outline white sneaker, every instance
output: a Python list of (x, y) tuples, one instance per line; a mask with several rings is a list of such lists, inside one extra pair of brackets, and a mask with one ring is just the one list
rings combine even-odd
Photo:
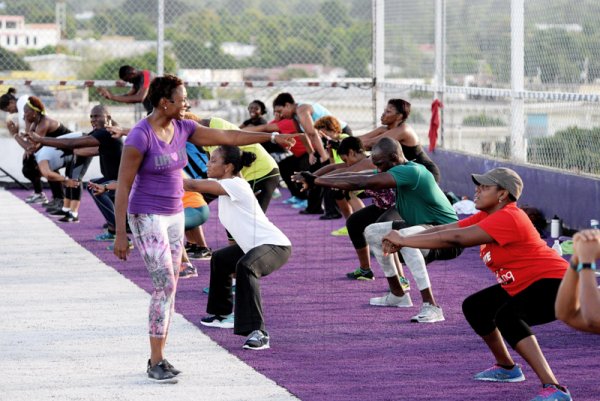
[(424, 302), (419, 313), (411, 318), (411, 322), (426, 323), (433, 323), (443, 321), (445, 320), (441, 307), (429, 304), (430, 303)]
[(412, 307), (413, 305), (411, 298), (409, 293), (405, 293), (405, 295), (400, 297), (393, 294), (390, 292), (385, 295), (386, 296), (380, 297), (375, 297), (370, 299), (370, 305), (376, 306), (393, 307)]

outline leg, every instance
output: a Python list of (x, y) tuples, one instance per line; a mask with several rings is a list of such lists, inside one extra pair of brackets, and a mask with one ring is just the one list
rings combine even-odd
[[(223, 316), (229, 315), (233, 309), (232, 283), (231, 274), (236, 271), (236, 265), (240, 259), (244, 256), (244, 253), (238, 245), (232, 245), (218, 250), (213, 253), (210, 264), (211, 268), (209, 296), (206, 310), (208, 314)], [(236, 289), (236, 295), (238, 290)]]
[(364, 232), (367, 226), (377, 221), (377, 220), (384, 212), (384, 210), (378, 208), (374, 205), (370, 205), (353, 213), (347, 218), (346, 225), (348, 229), (348, 233), (351, 241), (356, 251), (359, 262), (359, 267), (364, 270), (370, 270), (370, 256), (369, 249)]
[(265, 328), (259, 280), (260, 278), (269, 274), (278, 269), (286, 263), (291, 253), (291, 247), (271, 245), (262, 245), (252, 249), (239, 260), (236, 267), (237, 278), (236, 287), (235, 320), (234, 333), (240, 335), (247, 335), (256, 330), (261, 330), (265, 332)]
[[(95, 196), (92, 190), (88, 189), (88, 193), (89, 192), (96, 205), (103, 216), (108, 226), (108, 232), (115, 234), (115, 225), (114, 202), (114, 191), (107, 191)], [(99, 178), (90, 180), (92, 182), (98, 184), (103, 184), (111, 182), (103, 177)]]
[(383, 255), (382, 240), (384, 236), (392, 230), (393, 222), (384, 222), (382, 223), (375, 223), (368, 226), (365, 230), (365, 234), (367, 241), (384, 272), (393, 295), (400, 297), (404, 296), (404, 291), (401, 286), (394, 261), (394, 257), (391, 255)]
[(261, 208), (265, 213), (272, 198), (273, 192), (277, 187), (280, 181), (280, 177), (278, 169), (275, 169), (268, 173), (266, 177), (260, 179), (250, 183), (253, 190)]
[(164, 359), (163, 352), (173, 311), (177, 282), (179, 263), (183, 246), (183, 215), (165, 216), (141, 214), (129, 216), (134, 241), (142, 256), (152, 279), (154, 289), (152, 293), (149, 311), (149, 330), (151, 350), (151, 361), (152, 367)]

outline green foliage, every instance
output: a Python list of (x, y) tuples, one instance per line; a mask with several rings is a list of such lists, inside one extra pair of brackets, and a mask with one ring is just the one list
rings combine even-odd
[(528, 160), (531, 163), (543, 165), (580, 173), (587, 173), (596, 175), (600, 174), (600, 158), (598, 158), (598, 149), (589, 145), (600, 143), (600, 127), (596, 127), (592, 129), (585, 129), (574, 126), (558, 132), (552, 137), (535, 138), (529, 139)]
[(29, 64), (16, 54), (10, 51), (0, 47), (0, 71), (15, 70), (31, 70)]
[(506, 126), (506, 123), (501, 119), (487, 116), (485, 113), (480, 113), (482, 114), (466, 116), (463, 120), (462, 124), (465, 126), (487, 127), (500, 126)]

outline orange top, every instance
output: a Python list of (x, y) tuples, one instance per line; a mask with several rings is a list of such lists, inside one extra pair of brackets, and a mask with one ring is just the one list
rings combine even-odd
[[(207, 205), (207, 204), (201, 193), (197, 192), (189, 192), (185, 191), (182, 200), (184, 209), (187, 208), (198, 208)], [(182, 174), (184, 179), (189, 178), (182, 169)]]

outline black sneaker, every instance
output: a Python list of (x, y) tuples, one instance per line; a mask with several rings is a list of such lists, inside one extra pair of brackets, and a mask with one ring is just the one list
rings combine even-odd
[(374, 280), (374, 275), (372, 271), (373, 270), (364, 271), (359, 267), (354, 271), (346, 274), (347, 278), (357, 280)]
[(63, 199), (58, 198), (56, 198), (46, 203), (48, 204), (43, 205), (46, 209), (46, 211), (51, 211), (48, 209), (53, 209), (51, 210), (58, 209), (62, 209), (64, 203)]
[(234, 327), (234, 316), (235, 315), (231, 314), (227, 316), (213, 315), (202, 318), (200, 322), (202, 325), (210, 327), (215, 327), (219, 328), (230, 329)]
[(57, 209), (47, 210), (47, 211), (49, 215), (54, 216), (66, 216), (69, 212), (70, 211), (65, 211), (60, 208), (61, 209), (55, 208)]
[(58, 221), (62, 222), (73, 223), (78, 223), (79, 221), (79, 220), (78, 216), (74, 216), (72, 212), (70, 210), (66, 215), (59, 219)]
[(196, 268), (190, 263), (184, 263), (186, 262), (182, 263), (182, 266), (185, 266), (184, 269), (179, 271), (179, 278), (184, 279), (190, 278), (198, 276)]
[(266, 349), (270, 348), (269, 337), (268, 333), (264, 332), (260, 330), (254, 330), (248, 337), (246, 341), (243, 346), (243, 349), (255, 350), (259, 350)]
[[(163, 364), (163, 369), (164, 369), (170, 372), (175, 376), (180, 375), (178, 374), (182, 373), (181, 371), (177, 369), (165, 359), (162, 359), (164, 360), (160, 362)], [(151, 366), (151, 361), (149, 358), (147, 365), (147, 371), (150, 370)]]
[(175, 378), (175, 374), (169, 370), (164, 360), (159, 362), (159, 363), (152, 367), (149, 360), (147, 370), (148, 378), (154, 381), (164, 383), (177, 383), (177, 379)]
[(212, 255), (212, 251), (210, 248), (206, 247), (200, 247), (195, 245), (189, 250), (188, 251), (188, 256), (190, 259), (201, 260), (206, 260), (211, 259)]

